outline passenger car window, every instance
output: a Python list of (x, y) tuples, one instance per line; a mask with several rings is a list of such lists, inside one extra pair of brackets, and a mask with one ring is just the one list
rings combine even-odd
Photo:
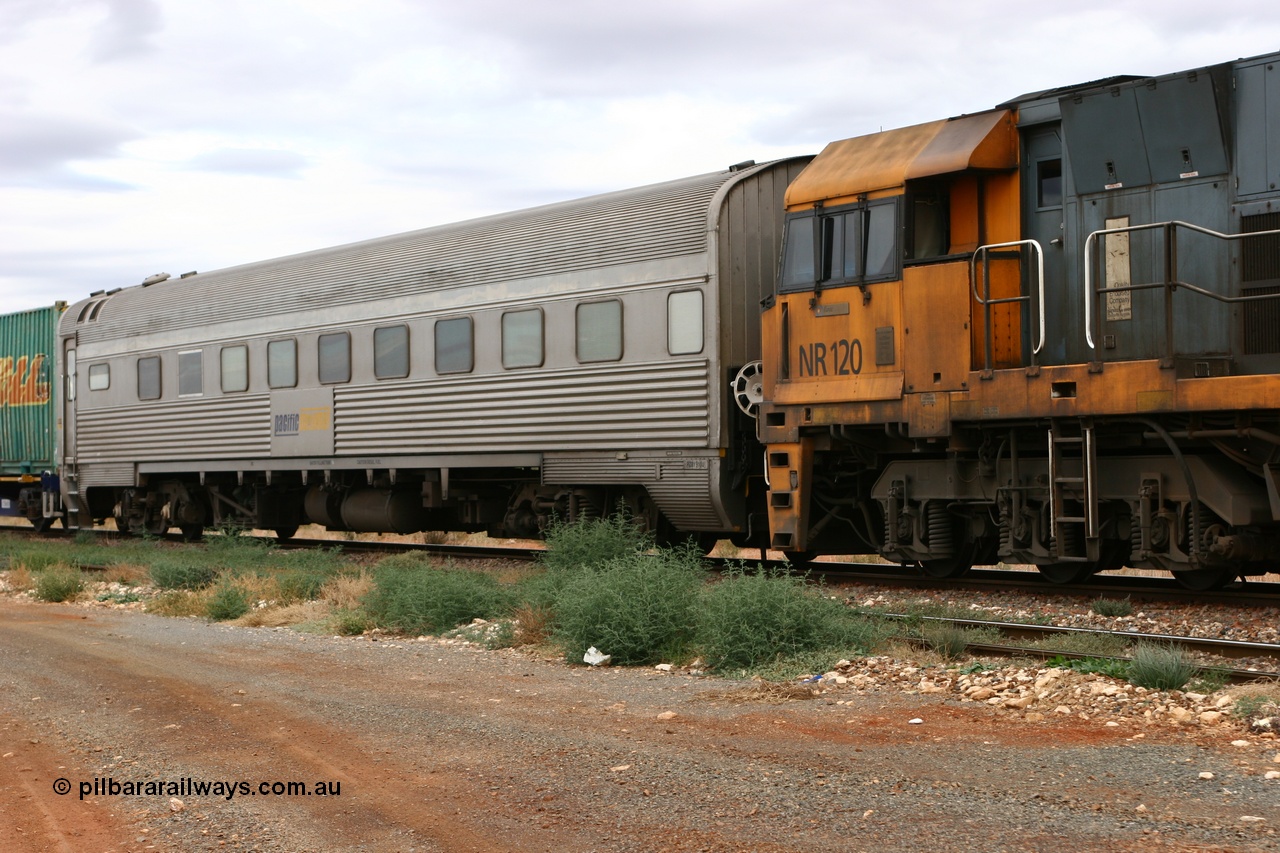
[(622, 357), (622, 303), (618, 299), (600, 302), (586, 303), (578, 305), (576, 312), (577, 358), (582, 362), (616, 361)]
[(202, 350), (197, 350), (179, 352), (179, 396), (198, 396), (203, 393), (202, 380)]
[(351, 379), (350, 338), (349, 333), (341, 333), (321, 334), (318, 338), (317, 349), (319, 380), (322, 384), (346, 383)]
[(543, 337), (542, 312), (539, 308), (521, 311), (509, 312), (502, 315), (502, 363), (505, 368), (538, 367), (543, 364)]
[(374, 369), (375, 377), (380, 379), (405, 377), (409, 375), (409, 331), (406, 325), (393, 326), (374, 329)]
[(138, 399), (143, 400), (152, 400), (161, 398), (161, 361), (159, 356), (139, 358), (137, 362), (138, 386)]
[(668, 296), (668, 352), (673, 355), (700, 353), (703, 349), (703, 293), (699, 290), (674, 292)]
[(297, 383), (297, 356), (296, 341), (292, 339), (274, 341), (268, 342), (268, 385), (272, 388), (295, 387)]
[(88, 373), (88, 386), (91, 391), (105, 390), (109, 388), (110, 382), (110, 369), (108, 364), (100, 364), (90, 365)]
[(470, 372), (474, 366), (472, 320), (469, 316), (436, 321), (434, 329), (435, 335), (435, 371), (441, 374)]
[(220, 354), (221, 391), (226, 392), (242, 392), (248, 390), (248, 347), (244, 345), (223, 347)]

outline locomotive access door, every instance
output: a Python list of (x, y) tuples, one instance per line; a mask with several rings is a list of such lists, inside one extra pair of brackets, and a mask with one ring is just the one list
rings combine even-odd
[[(1024, 239), (1034, 239), (1041, 245), (1044, 255), (1046, 342), (1038, 361), (1047, 364), (1064, 364), (1067, 357), (1068, 330), (1079, 326), (1071, 324), (1072, 312), (1082, 313), (1082, 307), (1072, 305), (1065, 286), (1066, 274), (1064, 201), (1067, 187), (1059, 124), (1030, 129), (1024, 136), (1024, 147), (1022, 191), (1023, 231)], [(1034, 319), (1035, 304), (1027, 304), (1022, 325), (1024, 354), (1029, 357), (1039, 325)], [(1034, 295), (1036, 287), (1033, 263), (1024, 263), (1024, 292)]]

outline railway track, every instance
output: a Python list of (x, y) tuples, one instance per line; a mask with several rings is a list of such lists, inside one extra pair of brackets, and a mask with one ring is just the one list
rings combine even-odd
[[(1033, 569), (977, 567), (960, 578), (940, 579), (925, 575), (913, 566), (848, 561), (826, 558), (803, 566), (812, 577), (831, 584), (866, 584), (934, 590), (1019, 591), (1041, 594), (1133, 599), (1147, 601), (1193, 602), (1245, 606), (1277, 606), (1280, 602), (1280, 583), (1240, 580), (1224, 589), (1204, 592), (1187, 589), (1170, 577), (1099, 574), (1080, 584), (1055, 584)], [(281, 541), (269, 536), (263, 538), (279, 547), (293, 549), (340, 547), (345, 553), (362, 554), (416, 552), (454, 560), (504, 560), (524, 562), (535, 561), (544, 549), (540, 543), (519, 547), (431, 544), (378, 541), (327, 539), (293, 539)], [(743, 557), (708, 557), (708, 561), (714, 569), (736, 562), (761, 562), (774, 568), (785, 565), (783, 561)], [(4, 526), (0, 529), (17, 535), (67, 539), (72, 535), (60, 530), (39, 534), (29, 528)], [(163, 536), (165, 542), (182, 543), (181, 535)], [(119, 536), (113, 531), (95, 531), (98, 536)]]
[[(1080, 651), (1080, 642), (1055, 645), (1054, 638), (1097, 636), (1114, 640), (1117, 649), (1142, 641), (1175, 645), (1196, 656), (1213, 661), (1206, 665), (1229, 681), (1237, 683), (1269, 678), (1280, 680), (1280, 644), (1189, 636), (1148, 631), (1123, 631), (946, 616), (922, 615), (871, 610), (876, 617), (901, 621), (904, 626), (940, 625), (999, 634), (999, 641), (978, 640), (966, 643), (970, 653), (1042, 659), (1059, 658), (1077, 659), (1086, 658), (1127, 659), (1123, 654)], [(1258, 593), (1256, 588), (1271, 589), (1276, 585), (1249, 585), (1246, 589), (1228, 590), (1209, 596), (1185, 590), (1161, 578), (1104, 577), (1088, 585), (1070, 587), (1050, 584), (1033, 571), (983, 569), (961, 579), (942, 581), (922, 576), (908, 567), (877, 564), (821, 561), (809, 567), (826, 581), (844, 584), (868, 584), (929, 589), (1031, 591), (1039, 595), (1050, 593), (1056, 597), (1128, 596), (1204, 603), (1207, 598), (1232, 604), (1275, 604), (1276, 591)], [(281, 547), (298, 549), (336, 546), (349, 553), (417, 552), (460, 562), (479, 560), (532, 561), (542, 552), (542, 548), (373, 542), (354, 540), (299, 540), (280, 543)], [(1222, 665), (1221, 661), (1243, 661), (1241, 666)], [(712, 565), (723, 565), (728, 559), (712, 559)], [(176, 539), (165, 546), (182, 543)], [(907, 638), (919, 640), (919, 633)]]
[[(958, 628), (998, 632), (1001, 638), (999, 642), (969, 641), (964, 645), (970, 653), (1009, 656), (1025, 656), (1044, 660), (1063, 658), (1079, 660), (1097, 658), (1126, 661), (1131, 659), (1128, 655), (1084, 652), (1066, 647), (1055, 648), (1052, 644), (1054, 636), (1107, 637), (1126, 643), (1143, 642), (1165, 644), (1205, 658), (1249, 661), (1256, 665), (1236, 667), (1211, 664), (1204, 667), (1222, 675), (1231, 683), (1243, 683), (1265, 679), (1280, 679), (1280, 645), (1254, 642), (1154, 633), (1095, 629), (930, 616), (917, 616), (899, 613), (877, 613), (882, 618), (927, 625), (949, 625)], [(1265, 661), (1269, 669), (1258, 666)]]

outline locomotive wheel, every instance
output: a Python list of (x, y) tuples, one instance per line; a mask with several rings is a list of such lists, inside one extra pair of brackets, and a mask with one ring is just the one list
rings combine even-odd
[(290, 539), (295, 536), (298, 530), (297, 524), (292, 526), (284, 526), (273, 528), (274, 531), (278, 539), (282, 541)]
[(1061, 563), (1037, 565), (1037, 569), (1041, 575), (1054, 584), (1081, 584), (1097, 572), (1097, 565), (1092, 562), (1068, 562)]
[(29, 520), (37, 533), (45, 533), (51, 529), (55, 520), (54, 518), (47, 518), (42, 517)]
[(184, 540), (190, 542), (198, 541), (203, 538), (204, 526), (199, 524), (187, 524), (185, 525), (180, 525), (180, 530)]
[(1210, 591), (1220, 589), (1234, 580), (1238, 574), (1237, 569), (1212, 567), (1188, 570), (1173, 573), (1176, 580), (1185, 588), (1195, 591)]
[(960, 548), (956, 554), (949, 557), (918, 561), (918, 565), (922, 573), (928, 577), (936, 579), (949, 579), (961, 577), (973, 567), (978, 547), (978, 543), (972, 541)]

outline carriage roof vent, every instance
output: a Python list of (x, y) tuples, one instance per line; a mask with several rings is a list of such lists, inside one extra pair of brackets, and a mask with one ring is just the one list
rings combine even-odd
[(728, 167), (728, 171), (733, 172), (741, 171), (756, 165), (756, 160), (747, 160), (732, 165)]
[(194, 270), (182, 274), (178, 277), (181, 279), (185, 279), (196, 276), (198, 272)]
[(151, 275), (145, 278), (141, 283), (144, 287), (165, 281), (170, 278), (170, 274), (161, 272)]

